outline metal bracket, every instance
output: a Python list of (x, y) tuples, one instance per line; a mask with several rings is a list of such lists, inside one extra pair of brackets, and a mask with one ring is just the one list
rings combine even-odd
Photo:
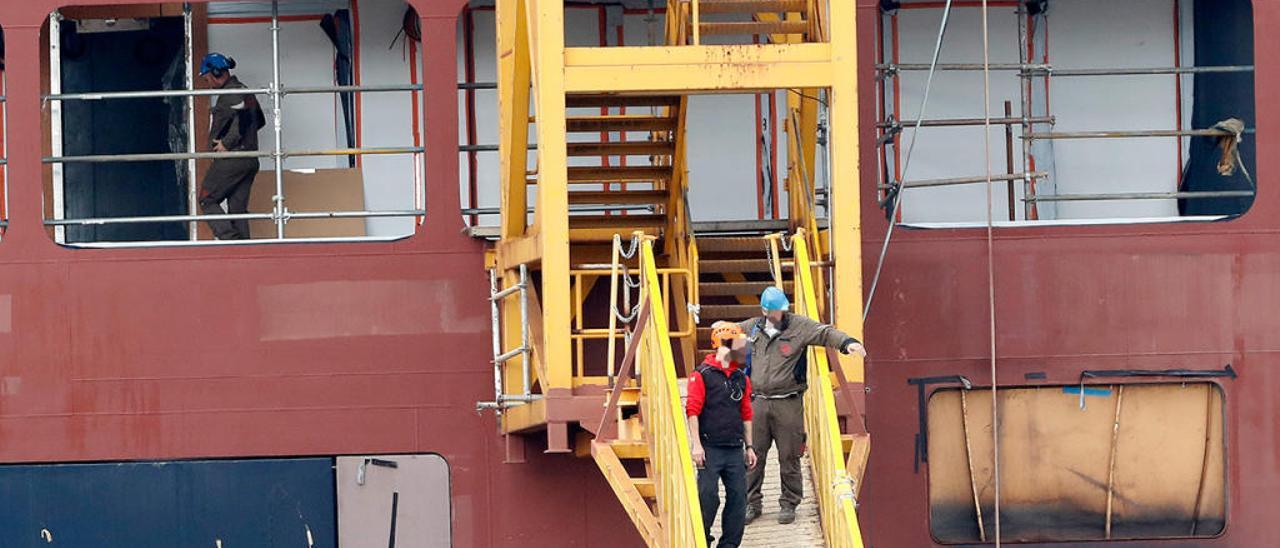
[(971, 381), (962, 375), (951, 375), (949, 376), (940, 376), (916, 378), (909, 378), (906, 383), (917, 386), (918, 404), (918, 431), (915, 437), (915, 449), (913, 471), (918, 474), (921, 462), (928, 463), (927, 434), (928, 425), (927, 418), (926, 386), (934, 384), (961, 384), (966, 391), (973, 388)]

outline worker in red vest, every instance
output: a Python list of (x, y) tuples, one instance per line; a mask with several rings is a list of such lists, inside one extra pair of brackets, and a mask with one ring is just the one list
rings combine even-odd
[(697, 484), (704, 529), (708, 544), (712, 542), (711, 529), (720, 502), (718, 490), (720, 482), (724, 482), (725, 502), (721, 522), (722, 533), (718, 548), (737, 548), (741, 541), (745, 527), (746, 507), (746, 471), (756, 466), (757, 461), (752, 442), (751, 379), (740, 369), (747, 343), (743, 331), (736, 324), (725, 324), (713, 330), (712, 339), (715, 354), (708, 356), (689, 377), (686, 409), (693, 462), (699, 468)]

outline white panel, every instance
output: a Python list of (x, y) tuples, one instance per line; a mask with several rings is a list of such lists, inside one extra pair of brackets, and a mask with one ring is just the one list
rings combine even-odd
[[(400, 30), (407, 5), (401, 0), (360, 0), (358, 18), (360, 29), (360, 83), (364, 85), (410, 84), (410, 70), (408, 50), (403, 37), (392, 46), (390, 39)], [(414, 145), (413, 95), (408, 92), (363, 93), (358, 123), (362, 147), (406, 147)], [(414, 160), (412, 155), (369, 155), (362, 160), (366, 207), (370, 210), (408, 210), (414, 208)], [(414, 218), (371, 218), (366, 221), (369, 235), (382, 237), (410, 235), (414, 230)], [(418, 51), (419, 63), (423, 63), (423, 52)], [(433, 59), (426, 59), (428, 66)]]
[(343, 548), (384, 548), (392, 544), (392, 523), (395, 524), (394, 545), (398, 548), (446, 548), (451, 546), (451, 506), (448, 464), (439, 455), (374, 455), (366, 457), (338, 457), (336, 461), (339, 546)]
[[(1054, 3), (1050, 17), (1050, 63), (1065, 68), (1156, 67), (1173, 66), (1172, 0), (1072, 0)], [(1173, 75), (1051, 79), (1050, 108), (1057, 117), (1057, 131), (1126, 130), (1174, 129), (1176, 108)], [(1086, 193), (1174, 191), (1176, 185), (1178, 141), (1170, 138), (1146, 138), (1142, 139), (1066, 140), (1055, 143), (1059, 193)], [(1061, 218), (1135, 217), (1175, 216), (1176, 200), (1149, 200), (1143, 201), (1069, 202), (1058, 204)]]
[[(927, 179), (976, 176), (985, 174), (983, 130), (979, 127), (922, 127), (904, 178), (909, 181)], [(902, 209), (904, 222), (986, 222), (987, 188), (982, 184), (907, 190)], [(950, 118), (980, 118), (984, 115), (982, 72), (939, 71), (935, 75), (925, 116), (929, 119)], [(942, 15), (941, 9), (904, 9), (899, 11), (900, 63), (929, 63)], [(979, 8), (953, 8), (939, 63), (982, 63), (981, 15)], [(995, 63), (1018, 63), (1017, 21), (1013, 8), (990, 8), (990, 62)], [(901, 73), (899, 119), (912, 120), (918, 118), (927, 76), (926, 70)], [(1003, 101), (1012, 101), (1016, 112), (1020, 99), (1018, 80), (1011, 72), (992, 72), (991, 77), (991, 113), (994, 118), (1003, 115)], [(1006, 168), (1004, 127), (994, 125), (991, 130), (991, 165), (993, 173), (1004, 173)], [(1007, 218), (1007, 185), (996, 184), (993, 194), (995, 220)], [(905, 162), (914, 131), (906, 128), (901, 138), (901, 158)], [(1015, 170), (1021, 167), (1021, 141), (1015, 141)]]

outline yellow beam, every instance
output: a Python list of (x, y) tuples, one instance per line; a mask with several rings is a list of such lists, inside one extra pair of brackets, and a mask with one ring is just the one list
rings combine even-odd
[(564, 55), (564, 85), (568, 92), (654, 92), (764, 90), (783, 88), (809, 88), (830, 86), (834, 75), (831, 67), (832, 47), (825, 43), (795, 44), (694, 46), (651, 46), (596, 48), (566, 48)]
[(497, 254), (497, 264), (501, 270), (517, 269), (519, 265), (533, 263), (541, 259), (542, 253), (542, 240), (535, 235), (529, 237), (509, 236), (498, 242), (496, 246)]
[[(832, 82), (829, 100), (830, 126), (833, 130), (830, 140), (831, 169), (830, 224), (831, 252), (835, 261), (833, 290), (836, 307), (833, 317), (837, 326), (858, 339), (863, 340), (862, 306), (863, 302), (860, 207), (860, 176), (858, 150), (857, 32), (854, 2), (832, 2), (830, 6), (830, 29), (832, 60)], [(858, 357), (842, 357), (841, 365), (849, 382), (864, 382), (863, 364)], [(869, 346), (874, 352), (875, 346), (872, 342)]]
[(509, 408), (503, 411), (504, 433), (514, 433), (541, 427), (546, 424), (546, 411), (545, 400), (540, 399), (530, 403)]
[(543, 353), (541, 357), (548, 376), (542, 379), (544, 391), (553, 388), (570, 388), (572, 381), (572, 352), (570, 307), (562, 305), (571, 302), (570, 287), (569, 233), (564, 70), (564, 0), (528, 0), (532, 25), (531, 46), (536, 74), (535, 103), (537, 122), (538, 185), (536, 214), (542, 246), (541, 283), (541, 301), (555, 304), (543, 309)]
[(528, 111), (531, 70), (529, 57), (527, 23), (523, 0), (497, 0), (496, 5), (498, 68), (497, 73), (499, 93), (499, 155), (502, 199), (501, 206), (501, 234), (504, 239), (524, 235), (527, 228), (527, 189), (525, 184), (527, 167)]

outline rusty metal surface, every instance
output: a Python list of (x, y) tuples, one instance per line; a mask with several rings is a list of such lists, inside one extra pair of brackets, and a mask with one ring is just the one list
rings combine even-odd
[[(1220, 369), (1229, 362), (1241, 377), (1219, 382), (1224, 392), (1228, 472), (1227, 526), (1221, 537), (1140, 543), (1144, 546), (1267, 546), (1280, 544), (1270, 502), (1280, 485), (1278, 426), (1269, 417), (1280, 415), (1280, 379), (1272, 372), (1280, 363), (1280, 223), (1280, 196), (1261, 191), (1251, 211), (1234, 221), (1216, 223), (1004, 228), (996, 230), (994, 246), (999, 384), (1003, 386), (1068, 385), (1079, 383), (1081, 370), (1119, 368), (1164, 369), (1169, 368)], [(928, 467), (912, 468), (918, 410), (910, 378), (963, 374), (978, 384), (989, 383), (986, 241), (984, 229), (899, 231), (888, 254), (880, 295), (866, 325), (868, 350), (866, 413), (875, 443), (860, 500), (866, 541), (873, 546), (934, 546), (929, 533)], [(877, 1), (858, 0), (862, 96), (874, 96)], [(862, 170), (863, 249), (873, 258), (888, 225), (874, 198), (875, 169)], [(861, 165), (876, 166), (874, 124), (861, 125)], [(1259, 67), (1271, 66), (1280, 56), (1259, 32), (1255, 56)], [(1280, 1), (1255, 1), (1254, 14), (1259, 25), (1280, 15)], [(1257, 97), (1268, 97), (1279, 81), (1261, 69), (1257, 76)], [(1276, 155), (1258, 154), (1258, 173), (1280, 171)], [(1258, 127), (1280, 123), (1274, 109), (1259, 108)], [(860, 119), (874, 120), (874, 102), (861, 102)], [(1006, 501), (1007, 517), (1034, 510)], [(1276, 145), (1261, 131), (1257, 138), (1260, 152)], [(1112, 543), (1072, 544), (1101, 547)]]

